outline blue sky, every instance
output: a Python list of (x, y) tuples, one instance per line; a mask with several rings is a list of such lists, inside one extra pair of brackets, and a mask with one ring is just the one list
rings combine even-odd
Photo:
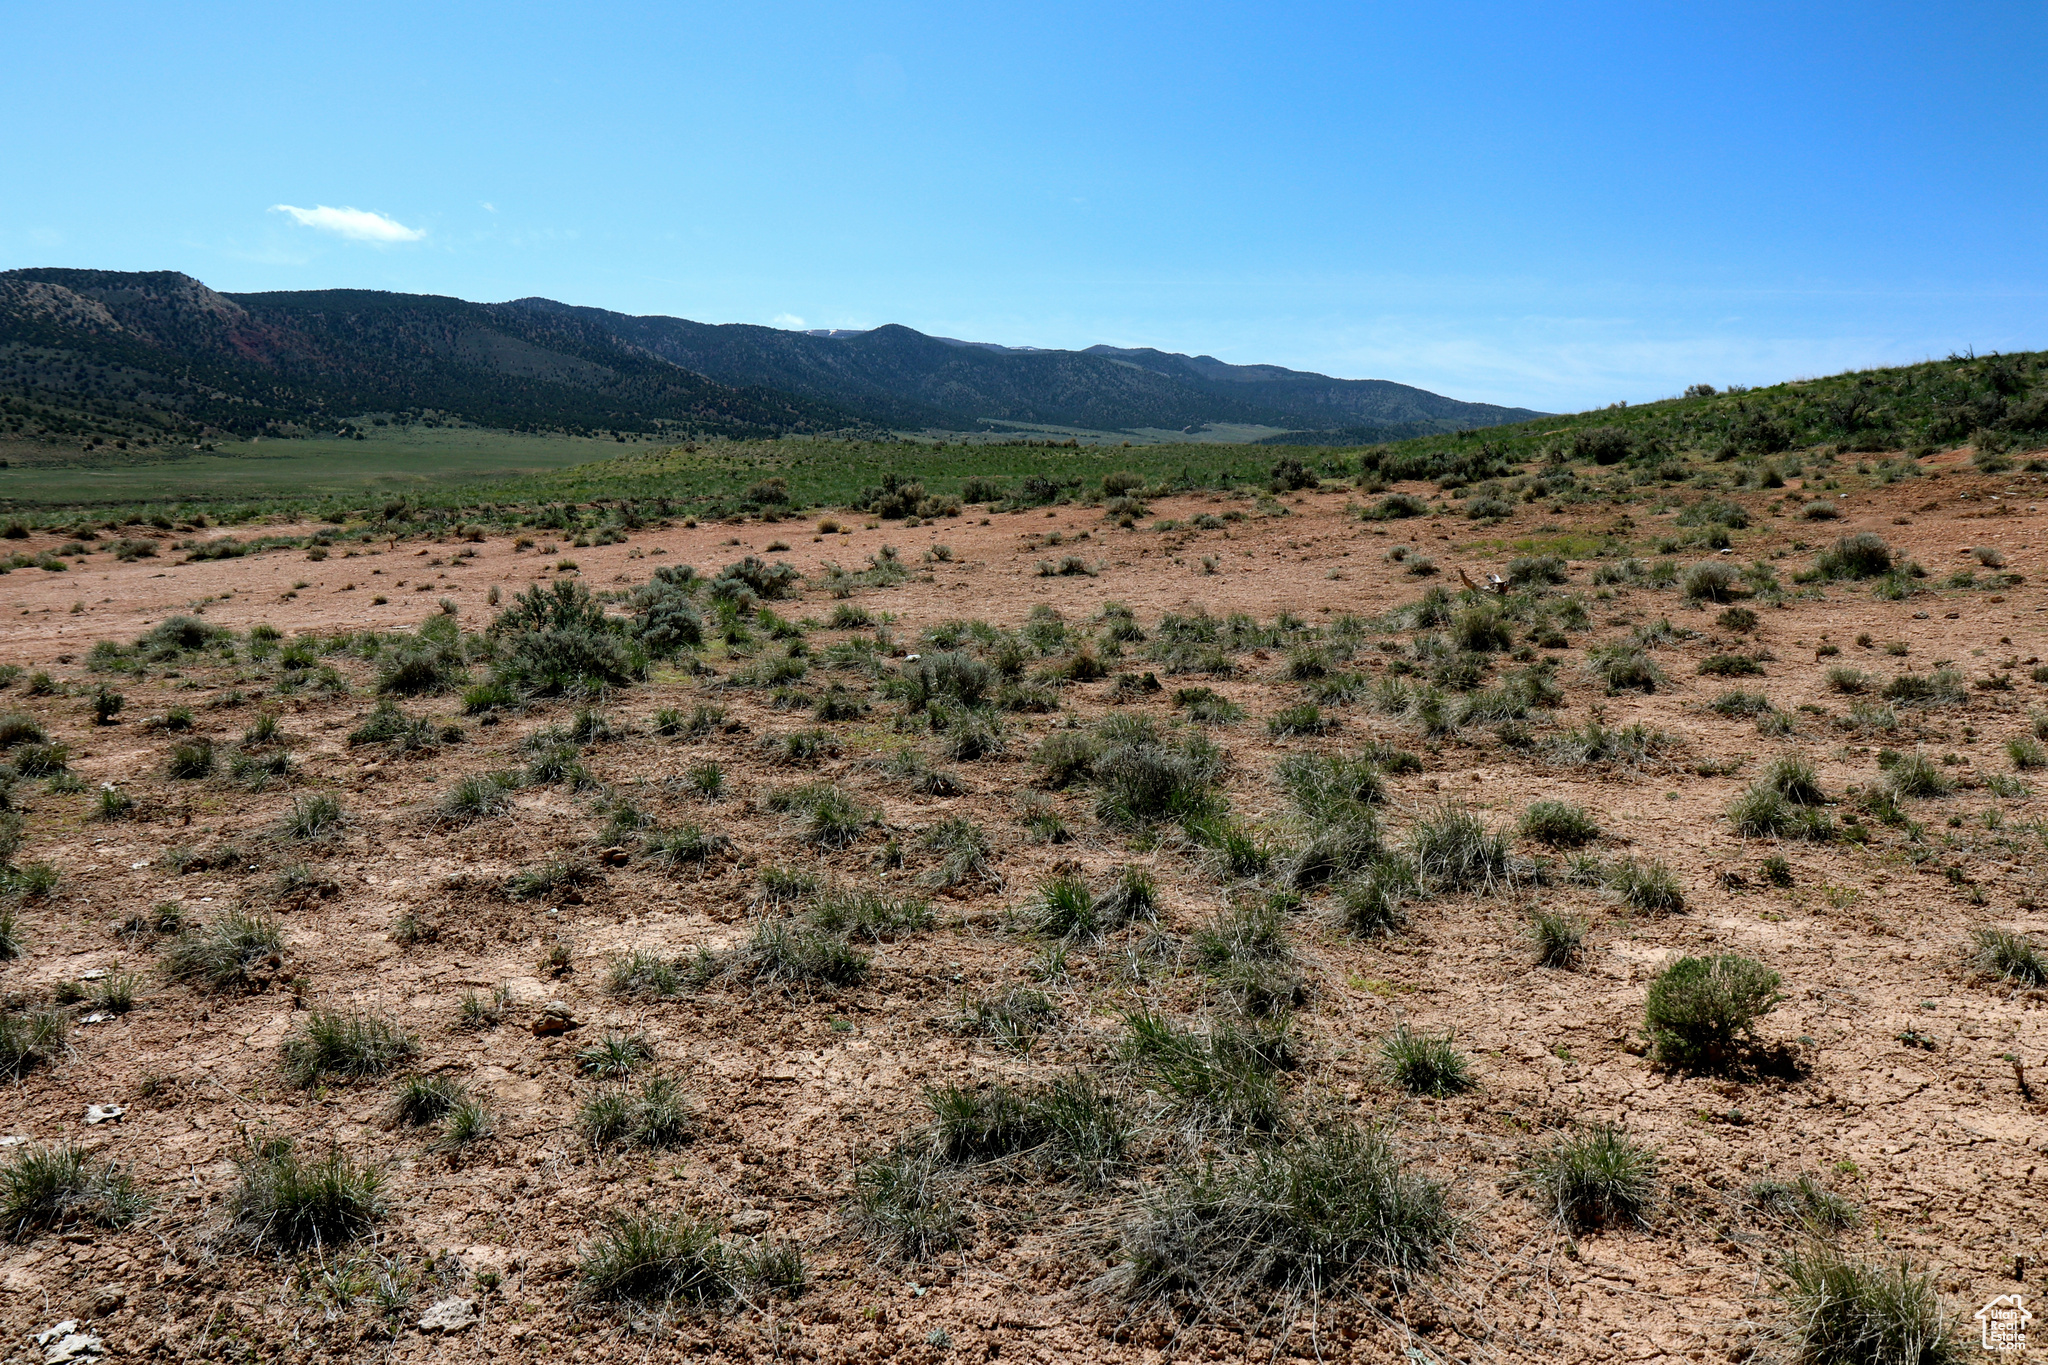
[(502, 299), (527, 295), (709, 321), (859, 327), (894, 321), (939, 334), (1040, 346), (1144, 345), (1416, 384), (1461, 397), (1563, 410), (1670, 395), (1693, 381), (1757, 383), (1950, 352), (2048, 347), (2048, 7), (2035, 5), (1289, 4), (612, 4), (111, 5), (86, 2), (8, 10), (9, 72), (0, 89), (0, 264), (183, 270), (227, 291), (353, 286)]

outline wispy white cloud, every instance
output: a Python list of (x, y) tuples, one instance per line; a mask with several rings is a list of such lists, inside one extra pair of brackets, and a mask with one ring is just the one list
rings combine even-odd
[(278, 203), (271, 210), (286, 213), (301, 225), (335, 233), (347, 239), (382, 245), (421, 240), (426, 234), (424, 229), (410, 228), (383, 214), (352, 208), (336, 208), (323, 205), (308, 209)]
[(782, 313), (775, 316), (771, 321), (771, 325), (777, 328), (789, 330), (803, 330), (807, 326), (804, 318), (788, 313)]

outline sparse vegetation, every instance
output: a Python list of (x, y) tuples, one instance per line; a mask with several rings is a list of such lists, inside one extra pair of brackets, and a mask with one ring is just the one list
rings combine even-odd
[(1529, 1156), (1525, 1173), (1531, 1192), (1547, 1205), (1553, 1217), (1569, 1232), (1578, 1233), (1605, 1226), (1644, 1226), (1657, 1197), (1657, 1157), (1619, 1126), (1602, 1124), (1564, 1136)]
[(1731, 1062), (1741, 1044), (1754, 1036), (1756, 1021), (1771, 1011), (1782, 998), (1779, 974), (1750, 959), (1730, 953), (1706, 957), (1682, 956), (1671, 963), (1651, 983), (1645, 1005), (1645, 1029), (1661, 1062), (1678, 1067), (1697, 1068)]

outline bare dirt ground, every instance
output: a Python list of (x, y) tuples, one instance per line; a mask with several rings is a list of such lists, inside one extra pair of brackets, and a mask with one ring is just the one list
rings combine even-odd
[[(1929, 592), (1888, 603), (1849, 583), (1769, 609), (1744, 641), (1667, 592), (1623, 586), (1597, 601), (1587, 561), (1571, 567), (1595, 626), (1555, 655), (1568, 704), (1544, 724), (1644, 721), (1684, 741), (1673, 760), (1638, 771), (1551, 766), (1477, 728), (1437, 741), (1355, 704), (1328, 737), (1272, 739), (1264, 719), (1301, 696), (1266, 655), (1214, 686), (1251, 715), (1213, 733), (1230, 755), (1229, 799), (1240, 818), (1285, 823), (1272, 769), (1283, 754), (1387, 740), (1422, 754), (1424, 771), (1392, 778), (1388, 830), (1449, 799), (1506, 826), (1535, 798), (1574, 800), (1599, 816), (1606, 854), (1662, 859), (1679, 871), (1688, 906), (1673, 916), (1627, 915), (1598, 888), (1560, 884), (1418, 903), (1401, 933), (1360, 939), (1313, 902), (1289, 926), (1313, 989), (1298, 1017), (1297, 1104), (1397, 1122), (1416, 1167), (1448, 1181), (1466, 1230), (1456, 1262), (1403, 1291), (1334, 1307), (1282, 1345), (1221, 1322), (1182, 1323), (1089, 1293), (1157, 1169), (1088, 1192), (1022, 1178), (965, 1183), (976, 1229), (968, 1246), (907, 1266), (876, 1255), (844, 1217), (851, 1171), (925, 1118), (924, 1086), (1103, 1063), (1133, 1002), (1197, 1018), (1218, 1008), (1199, 973), (1171, 961), (1137, 970), (1122, 939), (1072, 954), (1053, 1030), (1028, 1057), (957, 1029), (963, 997), (1020, 985), (1037, 947), (1003, 919), (1061, 861), (1152, 870), (1170, 935), (1207, 921), (1229, 894), (1174, 840), (1138, 848), (1059, 792), (1073, 843), (1030, 844), (1016, 818), (1042, 732), (1111, 711), (1108, 682), (1068, 686), (1059, 713), (1010, 718), (1006, 752), (959, 766), (961, 795), (914, 797), (869, 761), (902, 745), (881, 702), (813, 772), (765, 762), (758, 739), (812, 723), (754, 693), (666, 672), (606, 708), (622, 737), (590, 746), (585, 763), (669, 824), (694, 819), (733, 839), (725, 858), (681, 875), (636, 860), (559, 899), (508, 901), (503, 880), (549, 857), (596, 859), (597, 816), (559, 786), (520, 789), (508, 816), (445, 829), (432, 804), (457, 776), (519, 765), (518, 740), (572, 709), (552, 705), (405, 758), (346, 741), (375, 698), (359, 663), (352, 697), (267, 699), (247, 669), (193, 667), (115, 683), (128, 699), (115, 725), (92, 724), (86, 650), (203, 603), (207, 622), (297, 632), (412, 628), (446, 596), (472, 630), (489, 621), (484, 595), (575, 572), (594, 589), (640, 583), (663, 562), (712, 569), (752, 551), (811, 570), (944, 543), (953, 559), (856, 601), (892, 614), (899, 651), (948, 619), (1018, 626), (1041, 604), (1082, 625), (1114, 599), (1150, 630), (1163, 611), (1379, 615), (1423, 590), (1384, 554), (1404, 542), (1482, 580), (1528, 542), (1609, 529), (1624, 509), (1525, 510), (1494, 531), (1446, 518), (1365, 524), (1343, 511), (1355, 491), (1290, 495), (1284, 518), (1206, 495), (1155, 502), (1156, 517), (1248, 511), (1224, 531), (1117, 530), (1089, 507), (817, 534), (808, 522), (672, 527), (592, 550), (401, 541), (312, 563), (298, 550), (181, 566), (162, 557), (0, 578), (0, 660), (51, 671), (69, 695), (4, 695), (70, 746), (82, 793), (22, 785), (31, 858), (59, 869), (56, 891), (21, 908), (26, 954), (0, 969), (10, 1003), (48, 1005), (63, 983), (154, 967), (156, 951), (113, 932), (129, 916), (171, 899), (200, 921), (241, 902), (279, 916), (288, 948), (267, 989), (207, 995), (147, 974), (133, 1012), (73, 1029), (70, 1053), (3, 1092), (4, 1132), (128, 1162), (157, 1205), (131, 1229), (46, 1232), (0, 1247), (0, 1359), (40, 1359), (28, 1335), (74, 1317), (118, 1358), (1000, 1360), (1333, 1357), (1424, 1361), (1739, 1360), (1769, 1354), (1777, 1257), (1797, 1237), (1747, 1198), (1756, 1180), (1811, 1175), (1862, 1210), (1849, 1246), (1931, 1266), (1965, 1329), (1976, 1306), (2048, 1270), (2048, 994), (1973, 980), (1963, 950), (1979, 925), (2047, 936), (2040, 799), (1985, 790), (2048, 691), (2029, 671), (2048, 650), (2048, 556), (2033, 476), (1983, 477), (1951, 468), (1939, 479), (1846, 490), (1839, 521), (1804, 523), (1758, 492), (1732, 558), (1806, 566), (1791, 544), (1871, 529), (1930, 569)], [(761, 866), (801, 867), (842, 884), (910, 888), (930, 861), (910, 835), (953, 814), (990, 832), (1001, 882), (940, 891), (936, 928), (881, 943), (867, 984), (807, 998), (716, 985), (682, 1001), (640, 1007), (605, 994), (606, 964), (621, 952), (723, 949), (747, 935)], [(804, 1250), (812, 1283), (797, 1299), (656, 1320), (578, 1297), (575, 1264), (614, 1212), (686, 1210)], [(314, 1263), (248, 1255), (223, 1234), (246, 1144), (279, 1133), (381, 1165), (391, 1210), (372, 1242)], [(1807, 754), (1831, 796), (1878, 781), (1877, 748), (1922, 746), (1963, 780), (1955, 795), (1914, 804), (1940, 856), (1916, 866), (1884, 830), (1868, 846), (1741, 840), (1722, 812), (1773, 755)], [(450, 1156), (387, 1124), (388, 1081), (295, 1090), (279, 1073), (278, 1047), (308, 1006), (387, 1014), (419, 1037), (419, 1069), (463, 1080), (497, 1113), (496, 1136)], [(1739, 951), (1781, 972), (1787, 995), (1763, 1028), (1794, 1064), (1762, 1075), (1687, 1074), (1654, 1067), (1639, 1044), (1646, 982), (1673, 955)], [(1568, 1125), (1612, 1120), (1659, 1150), (1663, 1196), (1647, 1227), (1567, 1236), (1519, 1186), (1524, 1153)], [(696, 1140), (655, 1154), (594, 1152), (578, 1135), (575, 1049), (610, 1029), (640, 1031), (701, 1108)], [(1824, 670), (1845, 663), (1883, 675), (1947, 660), (1973, 678), (2011, 680), (1876, 740), (1841, 732)], [(298, 775), (265, 791), (166, 776), (167, 736), (145, 722), (182, 703), (222, 746), (272, 706)], [(823, 774), (880, 808), (885, 827), (843, 852), (818, 854), (761, 799), (771, 787)], [(1463, 1096), (1416, 1099), (1381, 1079), (1376, 1045), (1396, 1023), (1454, 1031), (1479, 1084)], [(1664, 616), (1699, 634), (1656, 649), (1669, 688), (1608, 697), (1581, 670), (1585, 645)], [(322, 1287), (317, 1266), (364, 1253), (405, 1266), (454, 1257), (401, 1314)], [(1536, 902), (1585, 913), (1591, 951), (1579, 971), (1534, 968), (1523, 925)], [(290, 850), (267, 835), (292, 795), (336, 793), (349, 819), (338, 842)], [(1764, 692), (1799, 728), (1773, 739), (1704, 705), (1733, 684)], [(721, 704), (744, 729), (689, 741), (651, 733), (657, 707)], [(1934, 590), (1976, 545), (1999, 546), (2021, 587)], [(418, 1311), (445, 1291), (477, 1298), (482, 1320), (459, 1336), (419, 1333)], [(173, 873), (165, 851), (232, 843), (256, 854), (255, 867)], [(705, 804), (660, 784), (713, 757), (727, 767), (728, 798)], [(1700, 659), (1761, 644), (1774, 658), (1761, 679), (1698, 677)], [(496, 1028), (458, 1028), (459, 998), (505, 985), (510, 1005)], [(583, 1027), (553, 1038), (527, 1027), (545, 1001), (566, 1002)], [(1071, 552), (1102, 562), (1099, 577), (1038, 577), (1039, 560)], [(127, 819), (91, 817), (101, 782), (137, 799)], [(315, 890), (279, 900), (278, 869), (304, 858)], [(1123, 709), (1172, 715), (1173, 680)], [(900, 871), (873, 866), (891, 831), (911, 850)], [(784, 615), (825, 617), (833, 602), (814, 590)], [(85, 1127), (87, 1105), (125, 1104), (121, 1122)], [(1639, 543), (1670, 523), (1632, 506)], [(1772, 852), (1790, 862), (1788, 888), (1759, 872)], [(394, 942), (402, 917), (430, 927), (429, 941)], [(406, 709), (460, 720), (450, 696)], [(571, 955), (559, 977), (539, 965), (557, 942)]]

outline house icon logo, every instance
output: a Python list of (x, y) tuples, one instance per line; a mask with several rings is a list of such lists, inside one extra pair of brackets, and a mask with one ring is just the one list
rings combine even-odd
[(2033, 1316), (2026, 1308), (2022, 1294), (1996, 1296), (1973, 1315), (1981, 1325), (1981, 1338), (1983, 1349), (1991, 1351), (2016, 1351), (2025, 1349), (2027, 1325)]

